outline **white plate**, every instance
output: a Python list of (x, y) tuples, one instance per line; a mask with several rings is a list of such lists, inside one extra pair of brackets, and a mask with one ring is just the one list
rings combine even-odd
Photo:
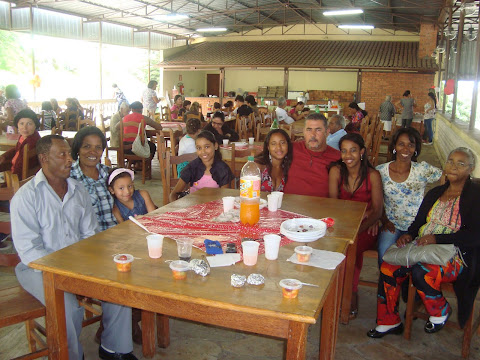
[(248, 147), (248, 143), (246, 142), (234, 142), (231, 144), (235, 144), (236, 149), (237, 148)]
[(299, 219), (290, 219), (285, 221), (281, 224), (280, 233), (284, 235), (288, 238), (295, 241), (302, 242), (311, 242), (316, 240), (324, 236), (326, 231), (327, 227), (325, 223), (319, 220), (308, 218), (301, 218)]
[[(260, 203), (259, 208), (261, 209), (265, 208), (268, 204), (269, 203), (265, 200), (260, 198)], [(234, 204), (235, 208), (239, 208), (240, 206), (240, 198), (238, 195), (235, 199)]]

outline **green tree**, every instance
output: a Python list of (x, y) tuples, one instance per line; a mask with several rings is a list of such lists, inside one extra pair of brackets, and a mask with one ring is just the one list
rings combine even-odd
[(11, 31), (4, 31), (0, 30), (0, 70), (5, 70), (17, 74), (22, 73), (29, 70), (27, 59), (29, 58), (30, 54), (20, 45), (19, 36), (15, 33)]

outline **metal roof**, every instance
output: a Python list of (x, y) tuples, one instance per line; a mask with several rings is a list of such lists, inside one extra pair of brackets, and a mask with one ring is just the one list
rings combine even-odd
[[(287, 26), (303, 24), (340, 24), (344, 23), (371, 24), (378, 28), (415, 32), (419, 31), (420, 23), (437, 23), (448, 0), (290, 0), (150, 0), (24, 0), (14, 1), (9, 1), (19, 7), (34, 7), (79, 16), (89, 22), (100, 21), (129, 26), (138, 31), (152, 31), (177, 37), (189, 37), (200, 27), (227, 27), (227, 33), (242, 33), (254, 29), (264, 30), (278, 26)], [(359, 15), (328, 17), (323, 15), (323, 11), (344, 8), (354, 8), (362, 8), (365, 12)], [(155, 15), (179, 13), (188, 15), (188, 19), (168, 22), (155, 20)]]
[(159, 66), (170, 68), (189, 68), (234, 67), (268, 67), (352, 69), (403, 70), (429, 72), (435, 72), (438, 68), (434, 58), (418, 58), (419, 42), (365, 41), (329, 41), (299, 40), (297, 41), (260, 41), (206, 42), (190, 45), (170, 56), (165, 55), (165, 59)]

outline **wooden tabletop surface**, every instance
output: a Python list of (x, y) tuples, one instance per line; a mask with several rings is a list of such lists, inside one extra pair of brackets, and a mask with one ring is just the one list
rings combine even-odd
[[(324, 295), (330, 285), (333, 271), (295, 264), (285, 261), (300, 243), (292, 243), (280, 249), (279, 259), (275, 261), (266, 260), (264, 255), (259, 255), (258, 264), (250, 268), (241, 263), (229, 267), (213, 268), (210, 275), (204, 278), (190, 271), (185, 281), (174, 280), (166, 260), (177, 260), (176, 243), (167, 237), (164, 242), (163, 256), (159, 259), (150, 259), (147, 252), (146, 233), (129, 220), (110, 229), (30, 263), (32, 268), (120, 288), (124, 288), (148, 294), (209, 306), (286, 319), (314, 324), (325, 299)], [(190, 205), (212, 200), (239, 191), (227, 189), (203, 189), (155, 211), (159, 213)], [(303, 197), (305, 201), (303, 214), (318, 218), (328, 216), (326, 209), (334, 209), (337, 202), (339, 215), (346, 210), (345, 201)], [(282, 297), (279, 281), (285, 278), (296, 278), (304, 282), (319, 284), (319, 288), (303, 287), (298, 298), (293, 300), (287, 300)], [(250, 285), (237, 289), (230, 286), (230, 276), (235, 273), (245, 275), (258, 272), (266, 277), (265, 285), (259, 287)], [(349, 242), (342, 238), (336, 238), (329, 233), (324, 238), (309, 244), (315, 248), (345, 253)], [(118, 272), (113, 261), (113, 255), (119, 253), (128, 253), (139, 258), (133, 262), (132, 271), (127, 273)], [(350, 220), (339, 223), (349, 224), (353, 228), (358, 226), (363, 215), (364, 207), (349, 207)], [(284, 199), (283, 208), (296, 211), (302, 207), (295, 203), (295, 196), (291, 200), (287, 194)], [(198, 258), (204, 253), (194, 248), (191, 258)], [(321, 205), (326, 201), (330, 204), (326, 207)]]

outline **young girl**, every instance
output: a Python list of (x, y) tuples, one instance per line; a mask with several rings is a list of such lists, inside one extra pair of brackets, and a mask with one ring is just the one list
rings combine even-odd
[(179, 193), (183, 192), (189, 184), (191, 193), (202, 188), (207, 187), (212, 188), (227, 187), (230, 183), (234, 176), (230, 168), (223, 160), (214, 135), (211, 132), (203, 130), (196, 138), (195, 142), (198, 158), (192, 161), (182, 170), (180, 178), (169, 197), (170, 202), (177, 200)]
[(108, 189), (114, 198), (114, 205), (112, 212), (118, 223), (122, 222), (129, 219), (129, 216), (143, 215), (152, 211), (157, 208), (153, 202), (149, 194), (146, 190), (135, 190), (134, 183), (134, 174), (133, 170), (122, 168), (112, 170), (107, 180), (107, 185)]
[[(200, 120), (193, 118), (187, 120), (186, 125), (186, 129), (187, 135), (183, 136), (179, 143), (178, 155), (180, 156), (185, 154), (196, 153), (195, 137), (200, 133), (201, 128), (201, 124)], [(177, 164), (177, 170), (178, 176), (180, 179), (181, 172), (187, 165), (189, 161)]]

